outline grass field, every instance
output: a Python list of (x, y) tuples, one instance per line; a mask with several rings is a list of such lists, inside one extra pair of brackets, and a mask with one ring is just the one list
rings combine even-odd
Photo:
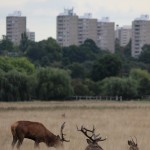
[[(10, 127), (12, 123), (18, 120), (24, 120), (37, 121), (42, 123), (51, 131), (56, 134), (59, 134), (61, 125), (65, 120), (66, 124), (64, 131), (67, 135), (66, 134), (66, 139), (70, 139), (70, 143), (64, 143), (65, 150), (84, 150), (87, 145), (86, 141), (86, 137), (81, 133), (76, 130), (76, 125), (80, 126), (83, 125), (88, 128), (92, 129), (93, 125), (95, 126), (97, 133), (100, 133), (102, 137), (106, 138), (106, 135), (108, 139), (106, 141), (99, 143), (103, 148), (105, 150), (127, 150), (128, 148), (127, 142), (130, 137), (133, 136), (137, 137), (139, 148), (142, 150), (149, 150), (150, 146), (149, 138), (150, 136), (150, 103), (146, 102), (132, 102), (134, 101), (127, 102), (97, 101), (91, 101), (55, 102), (42, 102), (37, 101), (33, 102), (29, 102), (7, 103), (0, 103), (0, 142), (1, 150), (7, 150), (11, 149), (12, 136), (10, 131)], [(21, 150), (33, 150), (34, 142), (30, 140), (25, 139), (22, 146), (21, 145)], [(42, 150), (46, 150), (50, 149), (41, 143), (39, 148)], [(52, 147), (51, 150), (55, 150)]]

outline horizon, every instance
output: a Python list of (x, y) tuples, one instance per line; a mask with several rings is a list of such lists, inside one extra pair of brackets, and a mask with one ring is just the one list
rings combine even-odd
[(21, 1), (16, 0), (12, 1), (6, 0), (2, 0), (0, 7), (0, 40), (2, 37), (2, 35), (6, 35), (6, 17), (10, 14), (11, 14), (15, 11), (20, 11), (22, 12), (22, 16), (26, 16), (27, 20), (27, 29), (32, 32), (35, 32), (35, 37), (36, 41), (40, 41), (46, 39), (50, 37), (56, 39), (56, 18), (59, 14), (64, 12), (64, 9), (69, 9), (74, 8), (74, 13), (79, 16), (83, 16), (86, 13), (90, 13), (92, 14), (92, 18), (95, 18), (99, 20), (104, 17), (109, 17), (110, 21), (115, 22), (115, 26), (116, 25), (122, 26), (127, 25), (131, 26), (133, 20), (141, 16), (142, 15), (150, 15), (150, 11), (149, 6), (150, 2), (148, 0), (144, 0), (141, 2), (134, 1), (136, 0), (131, 1), (127, 0), (124, 2), (117, 0), (112, 0), (110, 3), (109, 0), (101, 1), (103, 0), (93, 0), (95, 1), (85, 0), (81, 1), (77, 0), (71, 0), (68, 2), (67, 0), (63, 0), (61, 1), (55, 0), (55, 2), (48, 0), (32, 0), (32, 2), (28, 0), (19, 0)]

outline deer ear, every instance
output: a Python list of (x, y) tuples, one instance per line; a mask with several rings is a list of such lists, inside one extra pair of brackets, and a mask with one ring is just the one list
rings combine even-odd
[(88, 144), (91, 144), (93, 142), (91, 140), (87, 139), (86, 139)]
[(131, 141), (128, 141), (128, 145), (131, 145)]

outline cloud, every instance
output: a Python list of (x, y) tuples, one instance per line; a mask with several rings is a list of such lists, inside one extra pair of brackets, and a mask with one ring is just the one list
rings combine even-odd
[(79, 12), (88, 11), (96, 13), (96, 12), (100, 12), (101, 8), (103, 10), (108, 10), (110, 12), (109, 16), (110, 14), (111, 16), (111, 12), (121, 12), (128, 13), (130, 9), (131, 10), (137, 12), (141, 12), (139, 13), (146, 12), (150, 12), (149, 5), (150, 5), (150, 1), (148, 0), (142, 0), (144, 1), (131, 0), (133, 1), (129, 0), (124, 1), (118, 0), (110, 0), (112, 1), (108, 0), (84, 0), (80, 1), (76, 0), (73, 0)]
[(15, 7), (16, 7), (19, 6), (17, 7), (24, 6), (25, 5), (27, 0), (19, 0), (21, 1), (15, 0), (12, 1), (8, 0), (1, 0), (0, 4), (0, 8), (5, 8), (3, 7), (7, 8), (12, 7), (10, 8)]

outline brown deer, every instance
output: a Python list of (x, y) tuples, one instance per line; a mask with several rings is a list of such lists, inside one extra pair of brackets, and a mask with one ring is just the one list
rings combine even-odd
[[(81, 131), (88, 139), (87, 140), (88, 145), (85, 150), (103, 150), (103, 149), (99, 144), (98, 146), (98, 142), (106, 140), (106, 138), (104, 139), (101, 138), (100, 135), (101, 134), (95, 135), (95, 129), (93, 125), (93, 130), (86, 129), (85, 127), (81, 126), (81, 130), (80, 128), (79, 130), (77, 126), (77, 131)], [(89, 133), (88, 132), (92, 133), (91, 136), (87, 134)]]
[(57, 149), (63, 149), (63, 141), (70, 142), (67, 140), (65, 140), (64, 136), (63, 131), (65, 124), (65, 122), (62, 124), (60, 132), (60, 137), (58, 134), (57, 136), (55, 135), (46, 128), (43, 124), (38, 122), (24, 121), (18, 121), (11, 125), (11, 130), (13, 137), (12, 146), (12, 150), (17, 142), (17, 149), (20, 150), (20, 147), (24, 139), (25, 138), (30, 139), (34, 141), (35, 141), (34, 146), (35, 148), (39, 147), (39, 143), (43, 142), (49, 147), (55, 147)]
[(137, 142), (137, 138), (135, 143), (132, 137), (131, 140), (128, 140), (129, 150), (139, 150)]

